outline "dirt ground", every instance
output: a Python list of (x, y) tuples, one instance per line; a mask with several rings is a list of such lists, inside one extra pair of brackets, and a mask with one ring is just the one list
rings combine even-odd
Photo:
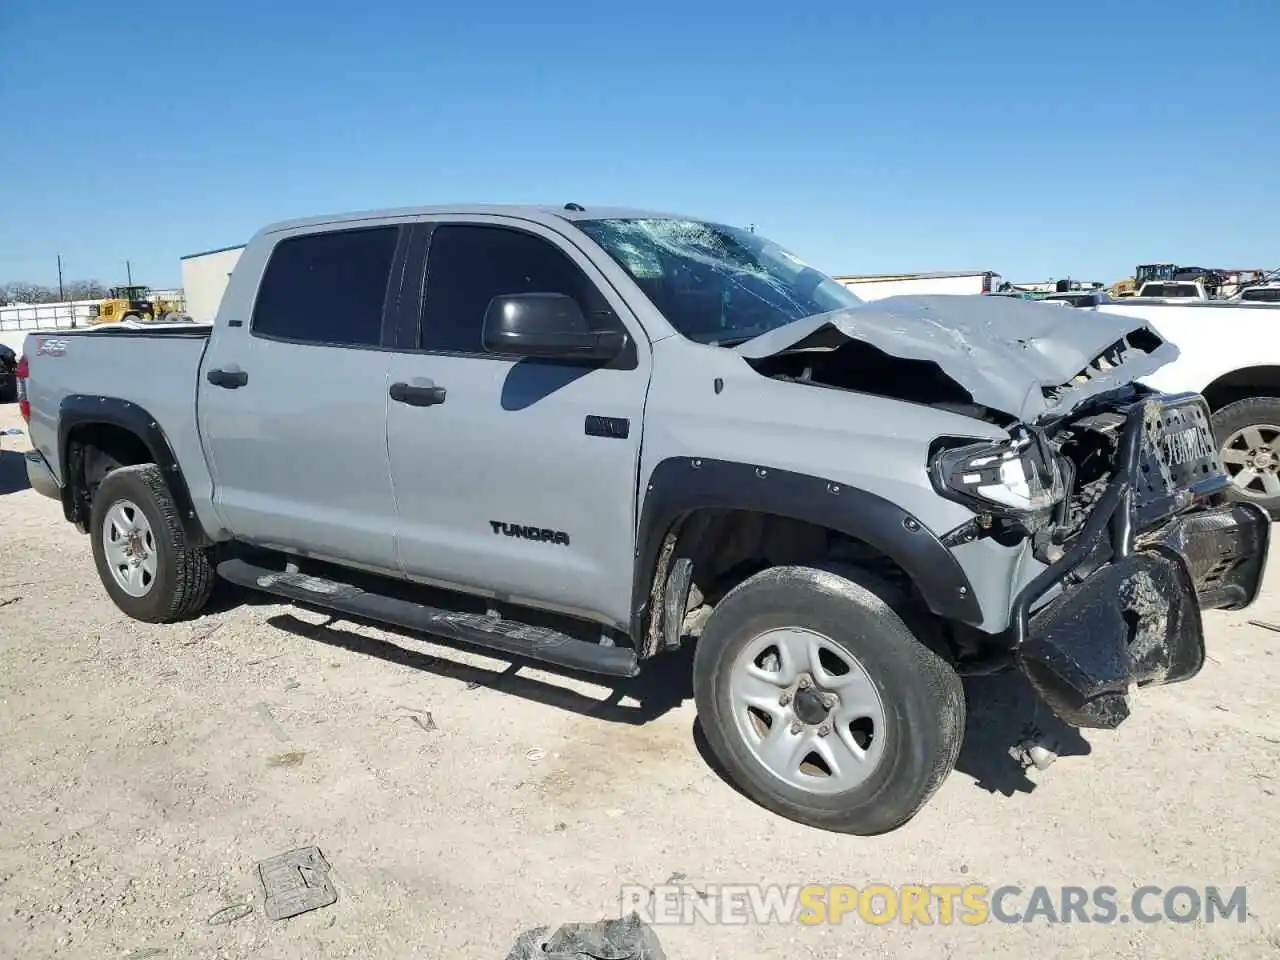
[[(740, 883), (972, 883), (1062, 886), (1248, 886), (1244, 923), (872, 925), (850, 918), (842, 925), (668, 925), (656, 930), (670, 960), (917, 957), (1259, 957), (1280, 955), (1280, 709), (1280, 634), (1248, 624), (1249, 618), (1280, 622), (1280, 572), (1272, 569), (1266, 596), (1250, 611), (1207, 616), (1211, 661), (1191, 683), (1146, 691), (1120, 731), (1066, 737), (1057, 764), (1024, 776), (1005, 752), (1031, 717), (1031, 696), (1013, 675), (970, 683), (970, 728), (958, 768), (922, 815), (891, 835), (866, 840), (817, 832), (776, 818), (741, 797), (717, 775), (700, 750), (683, 661), (619, 688), (596, 686), (394, 632), (361, 627), (224, 591), (210, 613), (187, 625), (149, 626), (124, 619), (99, 586), (87, 539), (61, 520), (59, 505), (28, 490), (21, 458), (26, 436), (5, 436), (0, 457), (0, 957), (502, 959), (524, 929), (618, 915), (621, 884), (660, 884), (679, 873), (695, 886)], [(328, 858), (339, 897), (335, 904), (282, 922), (264, 917), (253, 866), (264, 857), (313, 843)], [(222, 907), (252, 902), (250, 914), (225, 925), (208, 922)], [(21, 424), (15, 405), (0, 407), (0, 428)]]

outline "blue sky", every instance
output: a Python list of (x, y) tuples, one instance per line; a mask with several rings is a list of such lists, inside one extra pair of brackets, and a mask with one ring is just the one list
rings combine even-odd
[(808, 3), (651, 0), (647, 3), (401, 2), (2, 0), (0, 9), (0, 279), (53, 283), (60, 252), (69, 276), (120, 283), (129, 258), (136, 281), (176, 285), (181, 254), (240, 242), (265, 221), (331, 211), (457, 200), (637, 205), (749, 224), (831, 273), (989, 268), (1017, 281), (1064, 275), (1112, 282), (1141, 262), (1280, 267), (1280, 4), (1273, 0), (1190, 4), (1180, 0), (1043, 4), (1031, 2)]

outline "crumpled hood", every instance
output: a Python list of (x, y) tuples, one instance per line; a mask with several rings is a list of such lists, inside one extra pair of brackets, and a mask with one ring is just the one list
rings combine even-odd
[(1000, 296), (966, 295), (897, 296), (798, 320), (738, 345), (734, 350), (747, 360), (758, 360), (797, 347), (833, 347), (857, 339), (895, 357), (933, 362), (980, 404), (1027, 422), (1066, 414), (1087, 399), (1144, 377), (1177, 358), (1180, 352), (1144, 320)]

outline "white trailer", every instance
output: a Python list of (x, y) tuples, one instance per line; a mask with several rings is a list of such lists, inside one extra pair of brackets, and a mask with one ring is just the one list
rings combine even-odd
[(838, 276), (834, 278), (843, 284), (862, 300), (871, 301), (893, 296), (935, 294), (989, 294), (997, 291), (1002, 283), (1002, 275), (990, 270), (901, 274), (861, 275)]
[(240, 245), (188, 255), (181, 258), (183, 286), (187, 314), (199, 323), (212, 323), (231, 274), (244, 248)]

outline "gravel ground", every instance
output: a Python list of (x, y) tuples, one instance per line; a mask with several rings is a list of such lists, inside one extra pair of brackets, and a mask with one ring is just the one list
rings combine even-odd
[[(1280, 812), (1279, 635), (1248, 624), (1249, 619), (1280, 621), (1280, 572), (1259, 604), (1246, 613), (1208, 615), (1211, 661), (1190, 684), (1147, 691), (1121, 731), (1064, 737), (1062, 760), (1024, 776), (1005, 753), (1031, 715), (1031, 697), (1013, 675), (970, 683), (971, 726), (957, 770), (922, 814), (892, 835), (864, 839), (820, 833), (776, 818), (743, 799), (716, 774), (700, 750), (683, 660), (622, 688), (597, 686), (393, 632), (357, 626), (224, 590), (209, 613), (186, 625), (149, 626), (124, 619), (99, 586), (87, 540), (62, 521), (59, 505), (27, 489), (20, 455), (25, 436), (8, 436), (0, 461), (0, 957), (500, 959), (527, 928), (618, 915), (620, 884), (661, 884), (676, 873), (695, 886), (737, 883), (963, 883), (1097, 886), (1248, 886), (1248, 916), (1244, 923), (902, 925), (694, 924), (658, 928), (670, 960), (988, 956), (1242, 958), (1280, 955), (1280, 850), (1272, 843)], [(283, 922), (265, 919), (252, 869), (264, 857), (312, 843), (323, 849), (340, 896), (335, 904)], [(218, 910), (253, 902), (250, 915), (222, 925), (207, 922)], [(21, 424), (13, 405), (0, 407), (0, 428)]]

